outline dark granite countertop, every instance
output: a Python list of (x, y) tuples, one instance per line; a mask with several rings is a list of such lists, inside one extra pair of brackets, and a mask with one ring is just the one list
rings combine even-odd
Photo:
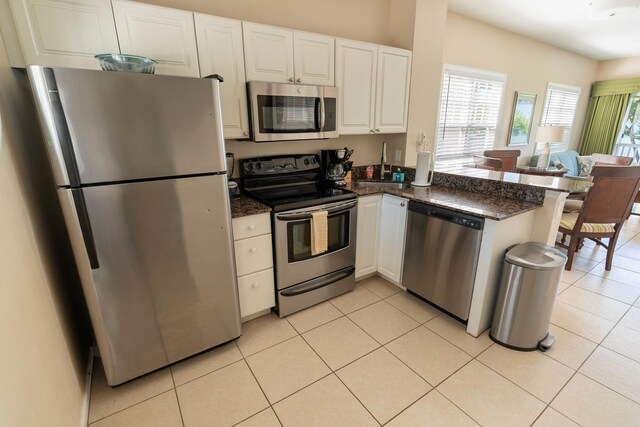
[(499, 172), (470, 167), (460, 166), (459, 168), (442, 170), (436, 168), (436, 171), (443, 176), (447, 175), (452, 176), (476, 178), (507, 183), (519, 184), (543, 188), (549, 190), (572, 193), (583, 192), (587, 191), (593, 184), (592, 182), (583, 180), (567, 178), (542, 176), (505, 172)]
[(503, 220), (535, 209), (541, 206), (540, 204), (516, 199), (508, 198), (451, 188), (440, 185), (433, 185), (429, 187), (412, 187), (404, 189), (359, 187), (356, 181), (348, 184), (345, 188), (354, 191), (360, 196), (379, 194), (389, 194), (440, 207), (446, 208), (451, 210), (495, 220)]
[(270, 212), (271, 208), (259, 202), (252, 198), (245, 195), (240, 195), (239, 197), (231, 199), (231, 208), (232, 218), (236, 218)]

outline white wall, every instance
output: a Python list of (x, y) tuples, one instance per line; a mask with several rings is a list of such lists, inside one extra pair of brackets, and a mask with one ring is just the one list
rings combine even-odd
[(60, 225), (62, 220), (59, 211), (49, 210), (47, 205), (55, 201), (55, 190), (48, 186), (46, 160), (38, 150), (31, 151), (32, 143), (41, 144), (36, 124), (31, 119), (32, 103), (24, 91), (25, 85), (19, 73), (10, 69), (3, 42), (0, 36), (0, 202), (0, 354), (0, 376), (2, 383), (0, 390), (0, 426), (79, 426), (83, 415), (83, 398), (85, 390), (85, 373), (89, 343), (88, 322), (82, 309), (78, 310), (77, 276), (69, 263), (70, 249)]
[(443, 58), (444, 63), (475, 68), (507, 74), (507, 79), (501, 115), (499, 119), (495, 148), (506, 150), (515, 91), (519, 91), (538, 94), (533, 120), (533, 126), (529, 146), (513, 148), (521, 149), (523, 156), (531, 155), (535, 147), (534, 140), (536, 128), (540, 123), (547, 84), (551, 82), (581, 87), (582, 92), (578, 104), (571, 137), (570, 148), (577, 149), (581, 136), (588, 103), (591, 84), (595, 80), (598, 67), (598, 61), (482, 23), (449, 11), (447, 18)]
[(609, 80), (614, 79), (635, 78), (640, 77), (640, 57), (631, 57), (633, 58), (628, 58), (603, 61), (600, 62), (597, 71), (596, 80)]

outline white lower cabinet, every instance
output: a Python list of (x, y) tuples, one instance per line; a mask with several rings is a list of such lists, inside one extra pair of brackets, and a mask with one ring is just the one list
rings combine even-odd
[(275, 304), (274, 279), (273, 268), (239, 277), (238, 278), (238, 285), (241, 315), (243, 318), (274, 306)]
[(400, 284), (404, 251), (408, 199), (387, 195), (385, 194), (382, 198), (380, 213), (380, 229), (378, 251), (378, 273), (387, 279), (397, 284)]
[(241, 315), (242, 319), (275, 306), (275, 294), (272, 247), (272, 239), (269, 213), (260, 214), (233, 219), (234, 244)]
[(382, 196), (379, 195), (360, 197), (358, 201), (356, 257), (355, 265), (356, 269), (355, 275), (357, 279), (377, 272), (378, 268), (378, 249), (379, 241), (380, 211)]

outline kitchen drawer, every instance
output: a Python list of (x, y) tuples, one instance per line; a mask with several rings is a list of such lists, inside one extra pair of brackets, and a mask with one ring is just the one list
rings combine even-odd
[(234, 218), (232, 221), (234, 240), (239, 240), (271, 233), (271, 222), (269, 213), (262, 213), (264, 214), (252, 215), (238, 218)]
[(241, 240), (234, 242), (237, 271), (238, 277), (263, 270), (273, 267), (271, 234)]
[(241, 317), (245, 317), (275, 306), (274, 274), (272, 267), (270, 269), (247, 275), (238, 278), (238, 287), (241, 313)]

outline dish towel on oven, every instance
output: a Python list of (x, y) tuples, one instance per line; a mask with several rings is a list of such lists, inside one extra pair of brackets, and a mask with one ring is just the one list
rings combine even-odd
[(311, 255), (314, 256), (326, 252), (328, 249), (328, 227), (327, 220), (328, 212), (325, 211), (312, 212), (311, 225)]

